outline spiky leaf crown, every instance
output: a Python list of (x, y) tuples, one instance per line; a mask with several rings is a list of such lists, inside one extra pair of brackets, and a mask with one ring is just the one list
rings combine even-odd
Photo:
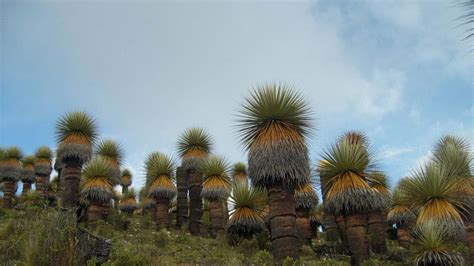
[(147, 184), (149, 184), (157, 178), (161, 176), (166, 176), (171, 179), (174, 179), (173, 169), (175, 168), (175, 163), (172, 157), (159, 152), (156, 152), (149, 154), (146, 160), (145, 165), (146, 179), (147, 177)]
[(234, 185), (233, 192), (230, 198), (232, 203), (231, 205), (229, 225), (228, 230), (231, 233), (243, 234), (254, 233), (262, 230), (265, 226), (264, 220), (262, 216), (267, 202), (267, 198), (266, 193), (263, 189), (251, 187), (250, 185), (243, 183), (238, 183)]
[(311, 209), (312, 207), (317, 205), (319, 200), (315, 191), (311, 183), (310, 184), (309, 182), (304, 185), (298, 186), (295, 190), (295, 208), (302, 208)]
[(292, 89), (282, 84), (272, 84), (262, 86), (253, 91), (250, 96), (246, 98), (238, 117), (238, 131), (241, 141), (248, 150), (253, 142), (263, 133), (273, 128), (275, 133), (283, 134), (283, 131), (275, 129), (284, 129), (296, 132), (301, 137), (308, 136), (312, 129), (311, 122), (312, 122), (310, 109), (308, 105), (301, 95)]
[(97, 122), (86, 113), (79, 111), (74, 111), (66, 114), (60, 118), (56, 125), (56, 136), (58, 143), (62, 142), (68, 137), (72, 135), (80, 136), (84, 138), (91, 144), (95, 143), (98, 136), (97, 127)]
[(464, 139), (460, 137), (448, 135), (440, 139), (436, 145), (433, 154), (433, 161), (438, 164), (442, 167), (446, 169), (447, 173), (446, 174), (450, 177), (460, 179), (472, 179), (472, 165), (473, 159), (469, 142)]
[(33, 168), (36, 160), (36, 158), (37, 157), (29, 155), (31, 156), (27, 156), (23, 157), (21, 161), (23, 166), (25, 167), (26, 166), (33, 166)]
[(316, 206), (316, 205), (312, 207), (309, 214), (309, 218), (311, 223), (316, 225), (317, 226), (323, 225), (324, 223), (324, 210), (323, 205), (319, 204), (319, 205)]
[(38, 148), (35, 153), (35, 157), (38, 159), (46, 159), (50, 161), (52, 160), (53, 154), (50, 148), (46, 146), (41, 146), (43, 147)]
[(379, 171), (375, 171), (368, 174), (367, 180), (370, 186), (375, 189), (380, 193), (384, 195), (388, 195), (390, 191), (389, 188), (388, 181), (388, 177), (383, 172)]
[(32, 183), (34, 182), (36, 178), (35, 171), (35, 163), (36, 159), (35, 156), (27, 156), (22, 158), (21, 163), (22, 161), (21, 180), (24, 182)]
[(177, 145), (178, 153), (180, 157), (184, 157), (187, 153), (191, 153), (195, 152), (203, 154), (208, 154), (212, 151), (213, 141), (211, 135), (205, 130), (201, 128), (190, 128), (185, 130), (178, 140)]
[(356, 131), (347, 131), (349, 132), (345, 132), (339, 139), (340, 142), (345, 141), (349, 142), (350, 144), (361, 145), (367, 147), (369, 146), (368, 138), (364, 133)]
[(416, 265), (464, 265), (464, 259), (462, 255), (455, 250), (455, 246), (451, 243), (449, 234), (444, 226), (434, 221), (430, 221), (419, 225), (413, 230), (413, 238), (414, 240), (412, 244), (412, 262)]
[(228, 170), (229, 172), (230, 165), (227, 159), (223, 157), (215, 155), (211, 155), (210, 157), (205, 160), (201, 167), (201, 170), (204, 175), (205, 180), (206, 179), (215, 176), (227, 176)]
[(23, 156), (21, 150), (17, 147), (13, 146), (6, 149), (3, 155), (0, 165), (0, 181), (10, 180), (13, 181), (17, 181), (21, 176), (21, 166), (20, 161)]
[(16, 147), (17, 146), (14, 146), (7, 148), (4, 153), (3, 158), (4, 159), (10, 159), (21, 160), (23, 156), (23, 154), (20, 148)]
[(124, 169), (122, 172), (121, 176), (130, 176), (131, 178), (132, 174), (131, 171), (128, 169)]
[(212, 155), (208, 158), (207, 158), (201, 166), (201, 170), (204, 175), (203, 188), (201, 195), (205, 198), (209, 200), (218, 199), (223, 199), (227, 198), (230, 192), (231, 188), (231, 181), (227, 173), (230, 167), (229, 162), (223, 157)]
[(87, 200), (94, 201), (98, 201), (105, 202), (111, 199), (113, 195), (113, 191), (114, 173), (109, 163), (100, 157), (97, 157), (88, 163), (87, 163), (82, 172), (81, 181), (80, 188), (81, 186), (81, 193)]
[(232, 174), (233, 176), (237, 174), (242, 174), (247, 175), (247, 167), (245, 163), (241, 162), (238, 162), (234, 164), (232, 168)]
[(103, 140), (98, 143), (96, 154), (104, 157), (114, 161), (115, 162), (119, 165), (121, 165), (124, 156), (124, 152), (123, 147), (119, 144), (112, 140), (106, 139), (108, 140)]

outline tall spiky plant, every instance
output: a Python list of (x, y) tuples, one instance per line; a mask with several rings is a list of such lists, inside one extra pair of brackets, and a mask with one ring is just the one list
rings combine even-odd
[(42, 146), (37, 149), (35, 155), (36, 158), (35, 163), (35, 173), (37, 177), (36, 180), (36, 189), (39, 193), (42, 198), (45, 199), (47, 195), (47, 183), (48, 185), (50, 175), (52, 171), (52, 160), (53, 154), (51, 150), (46, 146)]
[(263, 213), (267, 205), (267, 195), (263, 188), (254, 187), (247, 183), (234, 183), (232, 193), (230, 197), (231, 207), (229, 225), (226, 230), (231, 234), (236, 234), (245, 238), (252, 238), (253, 235), (262, 231), (265, 227), (265, 222), (263, 217)]
[(109, 203), (112, 198), (113, 194), (114, 169), (110, 165), (103, 157), (96, 157), (85, 165), (82, 173), (80, 185), (80, 193), (82, 197), (87, 204), (87, 221), (90, 223), (94, 223), (98, 220), (105, 219), (108, 212), (106, 203)]
[(200, 167), (203, 162), (208, 156), (212, 148), (212, 139), (208, 132), (201, 128), (191, 128), (185, 130), (178, 140), (177, 149), (178, 147), (178, 152), (182, 160), (182, 167), (184, 168), (185, 176), (188, 181), (190, 202), (189, 203), (189, 231), (194, 235), (200, 234), (200, 230), (202, 215), (202, 200), (201, 196), (202, 184), (202, 174), (200, 171)]
[(415, 215), (410, 209), (407, 200), (406, 196), (400, 186), (398, 186), (392, 191), (389, 203), (389, 210), (387, 216), (387, 223), (392, 226), (395, 225), (397, 230), (397, 238), (400, 246), (409, 249), (411, 244), (410, 229), (416, 219)]
[(132, 215), (134, 211), (135, 211), (137, 207), (136, 194), (135, 190), (132, 188), (125, 193), (123, 193), (119, 204), (118, 206), (121, 211), (128, 214), (128, 215)]
[(309, 182), (303, 185), (299, 185), (295, 190), (295, 199), (296, 203), (295, 205), (297, 220), (296, 218), (298, 236), (301, 243), (310, 244), (312, 236), (310, 220), (310, 210), (318, 204), (318, 198), (311, 182)]
[(96, 154), (104, 158), (111, 166), (114, 171), (114, 186), (121, 184), (121, 175), (120, 168), (124, 155), (124, 150), (122, 146), (116, 142), (107, 138), (106, 140), (102, 140), (98, 143), (97, 148)]
[(169, 228), (170, 224), (169, 211), (169, 206), (170, 200), (176, 196), (175, 176), (173, 172), (175, 165), (174, 161), (170, 156), (157, 152), (149, 154), (145, 163), (146, 179), (146, 185), (148, 188), (148, 196), (154, 199), (156, 203), (156, 225), (157, 229), (164, 227)]
[(120, 183), (122, 187), (122, 194), (126, 194), (128, 190), (128, 188), (132, 183), (132, 174), (130, 170), (128, 169), (124, 169), (121, 174)]
[(224, 224), (223, 220), (224, 216), (223, 211), (223, 201), (226, 201), (229, 196), (231, 189), (231, 181), (227, 173), (230, 167), (229, 163), (225, 158), (214, 155), (212, 155), (202, 164), (201, 169), (204, 175), (203, 188), (201, 194), (202, 197), (210, 202), (210, 208), (211, 236), (215, 237), (224, 231)]
[(310, 224), (311, 228), (312, 238), (317, 239), (318, 235), (319, 227), (324, 225), (324, 208), (322, 204), (317, 204), (319, 205), (314, 206), (310, 209), (309, 216)]
[(325, 207), (327, 211), (335, 215), (344, 217), (347, 245), (351, 254), (351, 260), (353, 264), (360, 264), (369, 257), (369, 251), (367, 229), (367, 222), (366, 213), (374, 209), (380, 209), (384, 206), (384, 202), (379, 193), (375, 189), (371, 188), (366, 178), (367, 174), (373, 171), (374, 167), (374, 158), (366, 142), (356, 141), (350, 138), (342, 138), (335, 144), (325, 151), (322, 157), (325, 161), (324, 165), (320, 168), (320, 174), (323, 178), (322, 182), (325, 188), (324, 192), (326, 199)]
[(367, 180), (370, 187), (374, 189), (378, 193), (380, 198), (384, 200), (383, 206), (379, 209), (375, 209), (371, 210), (368, 214), (368, 231), (372, 238), (371, 248), (375, 253), (380, 254), (384, 254), (388, 252), (386, 243), (385, 238), (386, 233), (389, 228), (386, 222), (386, 217), (390, 193), (387, 176), (382, 172), (376, 171), (369, 174)]
[(241, 162), (238, 162), (234, 164), (232, 168), (232, 172), (233, 182), (243, 182), (247, 183), (248, 181), (247, 171), (247, 167), (245, 163)]
[(0, 180), (4, 185), (4, 195), (3, 202), (4, 208), (9, 209), (13, 207), (13, 201), (15, 190), (16, 192), (15, 186), (21, 176), (21, 165), (20, 161), (23, 156), (22, 151), (18, 147), (12, 146), (5, 150), (2, 158), (0, 158)]
[(25, 156), (21, 161), (22, 167), (21, 180), (23, 184), (22, 195), (23, 196), (24, 196), (31, 190), (31, 186), (35, 181), (35, 157), (33, 156)]
[[(345, 234), (339, 234), (339, 229), (337, 226), (335, 219), (334, 214), (331, 213), (324, 210), (323, 215), (324, 215), (323, 222), (324, 220), (322, 228), (325, 232), (325, 240), (331, 242), (336, 242), (339, 238), (346, 246), (348, 241), (345, 241)], [(319, 176), (319, 183), (321, 188), (321, 192), (323, 201), (323, 209), (326, 204), (326, 194), (325, 192), (326, 188), (325, 181), (329, 178), (322, 175), (325, 174), (321, 171), (327, 162), (321, 159), (318, 163), (316, 170)], [(344, 225), (344, 233), (345, 231), (345, 223)]]
[(248, 152), (249, 174), (254, 185), (267, 187), (270, 213), (269, 214), (273, 255), (277, 262), (281, 262), (286, 257), (298, 258), (298, 240), (296, 228), (296, 220), (294, 190), (296, 186), (304, 183), (310, 174), (308, 151), (306, 140), (312, 128), (311, 123), (311, 110), (300, 94), (282, 84), (263, 85), (253, 91), (243, 104), (238, 120), (238, 130), (241, 140)]
[(420, 266), (435, 265), (451, 266), (464, 265), (464, 258), (459, 252), (455, 251), (455, 247), (450, 240), (449, 234), (446, 230), (446, 227), (432, 220), (425, 223), (420, 224), (414, 229), (413, 234), (414, 242), (411, 251), (412, 255), (411, 259), (414, 265)]
[(61, 179), (62, 187), (61, 194), (62, 204), (64, 208), (73, 209), (78, 207), (79, 203), (79, 187), (82, 165), (91, 159), (93, 146), (97, 138), (97, 122), (87, 114), (83, 112), (70, 112), (60, 118), (56, 125), (56, 133), (58, 145), (57, 154), (57, 158), (61, 163), (62, 167)]
[(417, 214), (416, 225), (433, 220), (437, 221), (440, 225), (446, 227), (447, 233), (452, 237), (456, 238), (462, 235), (464, 231), (463, 221), (461, 211), (465, 211), (468, 207), (463, 199), (463, 195), (459, 195), (459, 184), (455, 179), (447, 178), (447, 173), (446, 169), (434, 163), (428, 163), (428, 164), (414, 171), (411, 177), (406, 179), (401, 185), (406, 197), (408, 203), (410, 207)]

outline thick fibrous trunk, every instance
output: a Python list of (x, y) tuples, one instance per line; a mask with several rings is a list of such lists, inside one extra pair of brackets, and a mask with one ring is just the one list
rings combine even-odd
[(227, 198), (225, 201), (224, 199), (223, 206), (223, 224), (224, 228), (227, 227), (229, 219), (229, 212)]
[(128, 193), (128, 186), (122, 186), (122, 194), (124, 194)]
[(397, 238), (400, 246), (404, 247), (406, 249), (410, 249), (411, 241), (411, 239), (409, 231), (407, 227), (403, 225), (399, 225), (401, 226), (397, 226)]
[(5, 182), (4, 180), (4, 191), (3, 189), (4, 196), (3, 201), (3, 205), (5, 209), (9, 209), (13, 208), (13, 201), (15, 186), (15, 182), (10, 180), (6, 180)]
[(22, 196), (25, 196), (31, 189), (32, 184), (28, 182), (23, 182)]
[(387, 248), (385, 240), (386, 222), (386, 218), (381, 211), (376, 211), (368, 214), (368, 231), (371, 236), (371, 239), (373, 239), (371, 248), (375, 253), (379, 254), (383, 254), (387, 253)]
[(273, 256), (277, 263), (282, 262), (286, 257), (297, 258), (299, 257), (298, 248), (298, 239), (296, 227), (296, 218), (295, 207), (294, 190), (283, 185), (283, 184), (274, 183), (267, 186), (268, 191), (269, 209), (269, 215)]
[(89, 224), (93, 224), (99, 220), (104, 220), (107, 214), (106, 206), (103, 204), (99, 202), (91, 202), (87, 209), (87, 221)]
[(324, 213), (324, 225), (325, 237), (326, 241), (335, 242), (340, 238), (334, 216), (332, 214)]
[(177, 187), (178, 194), (177, 195), (177, 227), (180, 228), (188, 223), (188, 217), (189, 213), (188, 206), (188, 183), (186, 177), (184, 173), (183, 167), (178, 167), (176, 171)]
[(61, 194), (62, 203), (62, 207), (69, 209), (76, 209), (79, 205), (79, 186), (81, 171), (81, 164), (79, 160), (75, 159), (68, 159), (63, 161), (62, 179), (63, 183)]
[(188, 169), (187, 173), (189, 185), (190, 210), (189, 229), (190, 233), (194, 235), (200, 235), (200, 229), (202, 221), (201, 222), (203, 212), (202, 209), (202, 200), (201, 196), (202, 186), (202, 174), (196, 169)]
[(471, 262), (474, 262), (474, 224), (471, 220), (471, 222), (468, 222), (466, 226), (466, 240), (470, 258)]
[(300, 208), (296, 209), (296, 218), (297, 230), (298, 236), (300, 243), (307, 244), (311, 244), (312, 233), (311, 226), (309, 218), (309, 212), (310, 210), (306, 208)]
[(335, 215), (334, 218), (337, 228), (337, 231), (341, 242), (343, 247), (347, 250), (349, 250), (349, 248), (347, 240), (346, 224), (345, 219), (343, 215), (339, 214), (340, 215)]
[(161, 229), (162, 228), (169, 228), (170, 223), (169, 214), (169, 200), (167, 199), (156, 199), (156, 222), (157, 220), (156, 226), (157, 230)]
[(210, 211), (211, 231), (211, 236), (215, 238), (218, 234), (223, 232), (224, 231), (223, 220), (223, 205), (221, 201), (219, 200), (212, 200), (210, 204)]
[(36, 191), (38, 192), (42, 199), (45, 199), (46, 197), (47, 185), (46, 181), (46, 177), (43, 175), (37, 175), (36, 182)]
[(345, 217), (346, 229), (346, 236), (349, 249), (351, 253), (351, 265), (360, 265), (365, 260), (369, 258), (369, 246), (367, 232), (367, 214), (353, 213)]

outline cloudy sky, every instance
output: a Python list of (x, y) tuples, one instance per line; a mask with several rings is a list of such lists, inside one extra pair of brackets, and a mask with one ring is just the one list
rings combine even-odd
[(458, 27), (459, 8), (449, 1), (308, 1), (251, 3), (247, 1), (218, 2), (172, 1), (14, 1), (2, 0), (0, 8), (0, 146), (19, 145), (28, 155), (41, 145), (56, 146), (54, 135), (55, 123), (60, 116), (71, 110), (84, 110), (97, 118), (102, 138), (113, 138), (122, 144), (126, 151), (125, 165), (135, 172), (134, 187), (143, 185), (143, 161), (147, 153), (158, 150), (176, 156), (176, 140), (185, 128), (194, 126), (205, 127), (215, 138), (215, 153), (227, 156), (232, 161), (246, 161), (246, 155), (235, 136), (235, 117), (244, 98), (252, 88), (264, 83), (283, 82), (291, 85), (303, 94), (314, 111), (317, 130), (309, 142), (313, 164), (318, 160), (323, 150), (346, 130), (358, 130), (367, 133), (378, 155), (380, 168), (387, 172), (393, 184), (417, 165), (427, 159), (432, 146), (444, 134), (451, 133), (463, 136), (474, 142), (473, 55), (468, 53), (470, 44), (462, 41), (463, 28)]

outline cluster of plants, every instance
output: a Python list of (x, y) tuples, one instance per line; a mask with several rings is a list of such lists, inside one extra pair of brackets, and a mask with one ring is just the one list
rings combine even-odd
[[(395, 188), (390, 189), (387, 176), (380, 169), (367, 136), (360, 132), (348, 131), (321, 153), (321, 159), (314, 167), (309, 159), (308, 140), (314, 131), (311, 108), (297, 91), (280, 84), (259, 87), (245, 99), (237, 120), (238, 135), (248, 154), (248, 162), (231, 164), (225, 157), (213, 153), (213, 138), (204, 128), (187, 128), (177, 140), (178, 159), (157, 150), (149, 153), (144, 163), (146, 185), (137, 193), (131, 186), (133, 180), (131, 171), (123, 168), (124, 150), (119, 143), (109, 139), (100, 140), (96, 121), (85, 112), (71, 112), (60, 118), (56, 127), (58, 144), (53, 165), (53, 152), (47, 147), (40, 147), (34, 155), (25, 157), (17, 146), (0, 150), (0, 179), (3, 185), (3, 217), (0, 243), (8, 251), (3, 255), (6, 261), (23, 261), (35, 264), (71, 264), (83, 262), (77, 252), (77, 236), (83, 227), (92, 233), (112, 240), (112, 250), (104, 264), (121, 265), (149, 265), (190, 263), (239, 265), (243, 264), (324, 265), (367, 265), (412, 263), (416, 265), (461, 265), (474, 256), (474, 235), (473, 209), (474, 188), (471, 148), (465, 140), (454, 136), (444, 136), (435, 147), (432, 159), (400, 182)], [(39, 224), (44, 221), (42, 228), (31, 235), (24, 235)], [(19, 180), (24, 184), (21, 196), (15, 194)], [(10, 242), (16, 231), (21, 236), (16, 244)], [(59, 175), (50, 180), (53, 167)], [(89, 260), (93, 264), (96, 259), (93, 255)], [(52, 235), (43, 236), (49, 229)], [(121, 185), (121, 193), (114, 188)]]

